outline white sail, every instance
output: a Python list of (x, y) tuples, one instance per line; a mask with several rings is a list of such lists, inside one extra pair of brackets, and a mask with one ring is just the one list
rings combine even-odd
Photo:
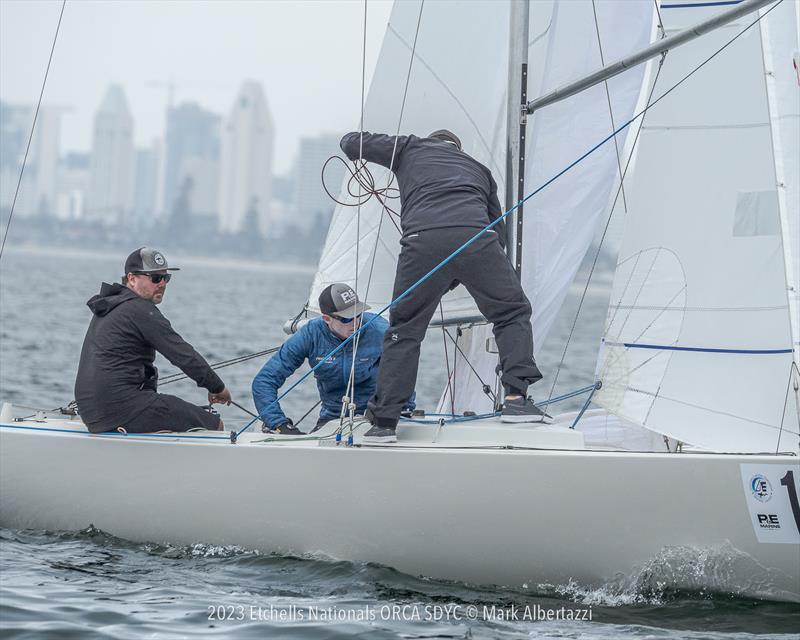
[[(793, 402), (787, 395), (792, 357), (792, 337), (781, 232), (780, 195), (776, 188), (776, 168), (762, 46), (763, 23), (748, 30), (648, 113), (639, 143), (635, 178), (628, 191), (628, 216), (607, 322), (600, 372), (603, 387), (595, 397), (598, 404), (627, 419), (685, 442), (717, 451), (756, 451), (797, 450), (798, 425)], [(669, 53), (657, 79), (656, 96), (672, 86), (756, 19), (752, 14)], [(668, 33), (693, 24), (721, 8), (664, 4), (661, 13)], [(775, 8), (770, 27), (789, 19), (797, 27), (789, 2)], [(775, 55), (788, 56), (786, 37)]]
[[(541, 349), (600, 222), (606, 218), (619, 182), (619, 165), (625, 166), (624, 150), (631, 128), (617, 136), (617, 145), (611, 142), (524, 204), (522, 284), (533, 306), (532, 322), (535, 352)], [(623, 0), (597, 3), (595, 7), (589, 1), (531, 2), (528, 98), (544, 94), (605, 64), (644, 48), (649, 43), (653, 26), (653, 5), (650, 1), (633, 3)], [(534, 190), (632, 117), (642, 89), (644, 64), (609, 81), (610, 111), (605, 85), (599, 85), (557, 105), (546, 108), (529, 118), (526, 151), (526, 193)], [(483, 381), (473, 374), (462, 356), (458, 355), (454, 388), (455, 403), (451, 403), (447, 388), (441, 400), (440, 409), (490, 411), (492, 402), (482, 391), (483, 382), (493, 383), (497, 356), (487, 352), (484, 346), (491, 333), (490, 327), (482, 326), (463, 332), (463, 347)]]
[[(491, 169), (501, 191), (503, 187), (505, 159), (505, 94), (509, 3), (489, 0), (458, 3), (428, 2), (424, 4), (400, 133), (424, 136), (438, 128), (449, 128), (460, 137), (464, 150)], [(356, 238), (360, 236), (357, 292), (376, 311), (390, 302), (399, 246), (399, 234), (389, 219), (383, 219), (376, 251), (376, 236), (382, 215), (380, 205), (373, 199), (361, 208), (359, 233), (356, 208), (340, 206), (336, 208), (309, 297), (310, 307), (316, 310), (317, 298), (323, 288), (333, 282), (346, 282), (356, 287)], [(394, 5), (365, 106), (364, 127), (369, 131), (393, 134), (397, 131), (408, 67), (420, 10), (420, 1), (408, 0)], [(462, 286), (444, 298), (443, 307), (446, 319), (480, 316), (472, 299)], [(376, 165), (369, 165), (379, 187), (389, 183), (389, 172)], [(399, 201), (393, 200), (389, 205), (399, 212)], [(344, 188), (342, 199), (352, 202)]]
[[(525, 204), (522, 269), (523, 286), (533, 306), (532, 324), (537, 353), (544, 342), (597, 229), (598, 222), (606, 217), (619, 181), (619, 166), (625, 164), (624, 149), (631, 127), (617, 135), (617, 144), (609, 142)], [(596, 25), (592, 2), (562, 2), (555, 5), (544, 60), (531, 54), (531, 83), (536, 83), (536, 69), (540, 69), (541, 83), (529, 86), (529, 96), (543, 95), (553, 89), (590, 72), (613, 60), (624, 57), (649, 45), (653, 23), (653, 3), (618, 1), (596, 3)], [(642, 65), (608, 81), (607, 86), (600, 84), (556, 105), (550, 106), (533, 115), (527, 155), (526, 192), (536, 189), (613, 131), (632, 117), (641, 90), (644, 69)]]
[(778, 200), (783, 238), (790, 317), (792, 325), (795, 362), (800, 365), (800, 34), (800, 0), (783, 2), (781, 7), (767, 14), (760, 23), (766, 75), (766, 82), (775, 158)]

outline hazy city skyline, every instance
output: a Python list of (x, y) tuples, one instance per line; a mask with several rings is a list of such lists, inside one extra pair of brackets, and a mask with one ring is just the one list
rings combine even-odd
[[(62, 114), (61, 153), (90, 151), (94, 113), (110, 83), (118, 83), (125, 89), (134, 123), (135, 147), (150, 147), (154, 138), (164, 137), (172, 82), (172, 106), (192, 101), (217, 114), (229, 114), (241, 84), (249, 78), (263, 84), (275, 122), (274, 174), (287, 174), (295, 164), (300, 138), (356, 128), (360, 109), (363, 2), (332, 0), (325, 2), (124, 2), (105, 3), (88, 1), (67, 3), (43, 103), (70, 109)], [(0, 98), (12, 104), (36, 104), (61, 5), (57, 0), (30, 2), (4, 0), (0, 5)], [(392, 3), (372, 0), (368, 3), (367, 58), (367, 83), (371, 76)]]

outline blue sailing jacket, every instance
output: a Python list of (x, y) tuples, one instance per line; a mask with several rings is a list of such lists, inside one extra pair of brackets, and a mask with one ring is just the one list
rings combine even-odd
[[(352, 366), (353, 340), (340, 351), (326, 360), (326, 356), (343, 342), (332, 333), (322, 318), (315, 318), (307, 323), (295, 334), (290, 337), (262, 368), (253, 381), (252, 386), (253, 399), (258, 412), (270, 428), (275, 428), (288, 420), (277, 402), (273, 404), (282, 385), (306, 360), (311, 367), (324, 362), (314, 373), (322, 402), (320, 418), (331, 419), (340, 417), (342, 398), (346, 391)], [(376, 388), (380, 358), (383, 350), (383, 336), (389, 325), (386, 320), (369, 313), (363, 313), (364, 323), (375, 317), (374, 321), (362, 331), (358, 346), (355, 371), (355, 400), (358, 413), (363, 413)], [(414, 404), (410, 399), (407, 407), (413, 410)]]

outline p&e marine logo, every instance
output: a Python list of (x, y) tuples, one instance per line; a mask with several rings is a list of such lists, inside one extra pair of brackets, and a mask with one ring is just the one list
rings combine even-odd
[(772, 486), (766, 477), (760, 474), (751, 477), (750, 484), (751, 491), (755, 499), (761, 502), (767, 502), (771, 499), (773, 492)]

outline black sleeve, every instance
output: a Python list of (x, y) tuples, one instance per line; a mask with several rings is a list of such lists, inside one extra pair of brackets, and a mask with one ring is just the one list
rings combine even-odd
[[(362, 157), (367, 161), (376, 163), (388, 168), (394, 168), (398, 166), (401, 154), (409, 140), (409, 136), (389, 136), (385, 134), (374, 134), (367, 132), (363, 132), (363, 148), (362, 144), (362, 134), (358, 132), (352, 132), (344, 135), (340, 142), (340, 147), (350, 160), (355, 160)], [(396, 158), (392, 164), (393, 154)]]
[(137, 305), (136, 317), (137, 325), (144, 338), (148, 343), (201, 387), (205, 388), (212, 393), (219, 393), (226, 387), (220, 378), (211, 368), (204, 358), (172, 328), (170, 323), (155, 306), (149, 305)]
[[(490, 223), (499, 218), (504, 214), (499, 201), (497, 191), (497, 185), (490, 171), (489, 175), (490, 185), (490, 192), (488, 204), (488, 212)], [(492, 227), (496, 232), (501, 245), (505, 248), (507, 238), (505, 220), (504, 220)]]

